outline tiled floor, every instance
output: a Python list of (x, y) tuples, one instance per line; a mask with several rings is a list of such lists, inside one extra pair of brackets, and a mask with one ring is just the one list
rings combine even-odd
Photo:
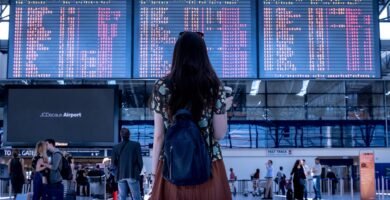
[[(353, 197), (352, 198), (351, 194), (344, 194), (343, 196), (339, 195), (330, 196), (324, 195), (323, 196), (323, 200), (360, 200), (360, 198), (359, 193), (355, 193)], [(247, 197), (241, 196), (240, 195), (235, 197), (234, 196), (233, 200), (258, 200), (262, 198), (250, 196)], [(390, 200), (390, 194), (386, 196), (377, 196), (377, 198), (375, 199), (382, 200)], [(274, 195), (274, 200), (282, 200), (286, 199), (282, 197), (276, 195), (275, 197)], [(310, 200), (312, 200), (312, 196), (311, 198), (307, 198)]]
[[(338, 195), (330, 196), (324, 195), (323, 198), (325, 200), (359, 200), (360, 198), (359, 194), (357, 192), (352, 198), (350, 194), (346, 194), (342, 196)], [(254, 197), (250, 195), (246, 197), (241, 195), (236, 195), (238, 196), (233, 197), (233, 200), (259, 200), (262, 198), (258, 197)], [(382, 195), (377, 196), (377, 198), (375, 199), (382, 200), (390, 200), (390, 194), (382, 196)], [(77, 197), (77, 200), (92, 200), (92, 198), (86, 197)], [(281, 197), (280, 197), (276, 195), (275, 197), (274, 195), (274, 200), (281, 200), (285, 198)], [(0, 197), (0, 200), (9, 200), (9, 198), (7, 197)], [(312, 200), (312, 198), (309, 198), (309, 200)]]

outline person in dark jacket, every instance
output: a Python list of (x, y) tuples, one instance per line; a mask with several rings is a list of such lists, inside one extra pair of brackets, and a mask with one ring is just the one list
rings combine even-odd
[(128, 140), (130, 139), (130, 131), (126, 128), (122, 128), (120, 131), (122, 142), (119, 144), (113, 147), (112, 163), (116, 169), (115, 176), (118, 181), (119, 197), (120, 200), (126, 200), (128, 194), (130, 189), (132, 199), (137, 200), (141, 200), (140, 184), (139, 184), (141, 171), (143, 167), (143, 161), (142, 159), (140, 143)]
[(50, 171), (48, 189), (48, 198), (50, 199), (63, 200), (64, 198), (64, 186), (62, 182), (63, 179), (61, 174), (62, 160), (62, 155), (61, 151), (57, 148), (56, 147), (56, 143), (54, 139), (47, 139), (45, 140), (47, 147), (47, 148), (50, 154), (49, 160), (50, 160), (49, 164), (45, 164), (45, 168), (46, 167), (51, 170)]
[(304, 196), (304, 188), (306, 180), (306, 178), (305, 173), (303, 168), (303, 164), (302, 160), (296, 160), (296, 161), (293, 168), (291, 172), (291, 176), (293, 176), (294, 194), (294, 199), (301, 200), (303, 200)]
[(24, 161), (23, 159), (19, 157), (19, 151), (18, 149), (14, 149), (12, 152), (12, 154), (13, 158), (8, 162), (8, 170), (10, 175), (12, 188), (15, 197), (16, 199), (16, 195), (22, 193), (23, 185), (26, 179), (25, 178)]

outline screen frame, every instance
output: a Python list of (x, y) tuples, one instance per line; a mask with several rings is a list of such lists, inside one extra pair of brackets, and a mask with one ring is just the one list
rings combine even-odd
[(133, 0), (125, 0), (126, 4), (126, 24), (129, 24), (126, 27), (126, 44), (129, 44), (126, 47), (126, 52), (129, 52), (130, 55), (127, 55), (126, 61), (126, 65), (124, 69), (128, 72), (124, 77), (105, 77), (99, 78), (77, 77), (73, 78), (61, 77), (43, 78), (37, 77), (11, 77), (9, 73), (12, 71), (13, 66), (10, 66), (11, 63), (13, 64), (13, 60), (11, 61), (11, 57), (14, 58), (14, 38), (15, 22), (16, 0), (9, 0), (10, 2), (9, 7), (10, 5), (9, 17), (10, 15), (8, 34), (9, 32), (8, 47), (7, 63), (6, 70), (6, 77), (5, 75), (6, 80), (127, 80), (132, 78), (133, 62), (132, 63), (133, 51), (133, 40), (134, 28), (133, 19), (134, 13)]
[[(259, 5), (258, 0), (249, 0), (251, 5), (251, 27), (252, 25), (251, 31), (250, 38), (253, 42), (252, 46), (254, 52), (249, 52), (250, 55), (252, 55), (252, 59), (251, 59), (255, 66), (255, 76), (253, 77), (231, 78), (227, 78), (217, 75), (219, 79), (224, 80), (256, 80), (259, 78), (260, 68), (260, 64), (258, 56), (259, 52), (258, 40), (259, 36), (259, 23), (257, 22), (258, 18), (258, 14), (257, 9)], [(140, 25), (139, 15), (140, 13), (140, 0), (134, 0), (133, 2), (132, 23), (133, 27), (132, 31), (133, 37), (132, 62), (131, 74), (132, 80), (158, 80), (164, 77), (135, 77), (135, 69), (140, 67), (136, 67), (135, 63), (136, 59), (136, 48), (140, 49), (139, 48), (139, 33), (135, 34), (136, 30), (140, 29), (135, 27)], [(210, 60), (212, 64), (213, 63), (211, 58)], [(214, 71), (216, 69), (213, 67)], [(204, 35), (207, 37), (207, 34)]]
[(257, 58), (259, 59), (258, 64), (259, 62), (258, 75), (259, 79), (264, 80), (281, 80), (285, 81), (292, 80), (347, 80), (382, 80), (382, 66), (380, 54), (381, 50), (381, 44), (379, 26), (380, 20), (375, 16), (379, 16), (379, 6), (377, 1), (371, 1), (373, 6), (373, 12), (371, 16), (376, 18), (373, 19), (373, 27), (374, 25), (373, 34), (374, 39), (373, 44), (373, 50), (375, 55), (373, 58), (376, 65), (372, 67), (375, 69), (375, 77), (371, 78), (372, 77), (366, 78), (354, 78), (356, 77), (348, 78), (317, 78), (313, 77), (305, 78), (299, 78), (277, 77), (267, 77), (263, 75), (264, 67), (264, 55), (263, 51), (264, 47), (264, 36), (260, 37), (263, 33), (264, 24), (262, 19), (264, 7), (263, 4), (263, 0), (257, 0), (258, 3), (257, 6), (258, 11), (256, 12), (258, 16), (256, 19), (258, 27), (258, 54)]
[(4, 108), (3, 129), (4, 133), (3, 134), (3, 142), (4, 146), (21, 147), (35, 147), (35, 143), (19, 141), (14, 141), (12, 142), (8, 141), (8, 111), (9, 91), (15, 89), (33, 89), (31, 90), (38, 89), (36, 90), (43, 89), (56, 89), (60, 90), (75, 89), (86, 89), (84, 90), (93, 89), (109, 89), (113, 90), (114, 94), (114, 107), (113, 111), (114, 117), (114, 129), (112, 133), (112, 142), (97, 142), (93, 141), (89, 142), (76, 142), (68, 143), (62, 147), (111, 147), (118, 143), (118, 139), (120, 118), (120, 91), (118, 86), (108, 85), (99, 86), (95, 85), (65, 85), (61, 86), (51, 85), (35, 85), (31, 86), (15, 85), (9, 85), (5, 87), (5, 103)]

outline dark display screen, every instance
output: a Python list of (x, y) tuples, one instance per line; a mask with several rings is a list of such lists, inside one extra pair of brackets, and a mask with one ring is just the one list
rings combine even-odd
[(265, 78), (380, 78), (380, 73), (378, 27), (378, 19), (376, 1), (367, 0), (261, 0), (259, 9), (260, 39), (260, 77)]
[(94, 146), (99, 145), (109, 146), (115, 143), (117, 135), (118, 111), (118, 104), (116, 100), (116, 90), (112, 88), (97, 88), (77, 89), (71, 88), (67, 89), (61, 88), (46, 89), (32, 88), (29, 89), (21, 88), (8, 89), (8, 100), (5, 119), (6, 135), (6, 143), (13, 145), (32, 145), (41, 140), (52, 138), (59, 142), (66, 143), (70, 145)]
[(135, 14), (134, 41), (135, 41), (133, 74), (135, 78), (154, 78), (161, 77), (167, 74), (171, 68), (172, 56), (175, 43), (179, 35), (183, 30), (203, 32), (211, 62), (219, 77), (224, 78), (257, 78), (256, 45), (256, 1), (252, 0), (145, 0), (140, 0), (135, 2)]
[(11, 18), (8, 78), (38, 78), (42, 79), (59, 78), (129, 78), (131, 74), (131, 27), (130, 19), (131, 1), (121, 0), (75, 0), (71, 1), (63, 0), (11, 0)]

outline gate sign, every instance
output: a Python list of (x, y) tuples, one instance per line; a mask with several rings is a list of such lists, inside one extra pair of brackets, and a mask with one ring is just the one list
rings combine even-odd
[(267, 156), (291, 156), (292, 154), (292, 150), (290, 149), (267, 149)]
[[(23, 157), (30, 157), (34, 156), (34, 150), (32, 149), (24, 149), (20, 150), (20, 156)], [(10, 149), (0, 149), (0, 155), (6, 157), (11, 157), (12, 155), (12, 150)]]

